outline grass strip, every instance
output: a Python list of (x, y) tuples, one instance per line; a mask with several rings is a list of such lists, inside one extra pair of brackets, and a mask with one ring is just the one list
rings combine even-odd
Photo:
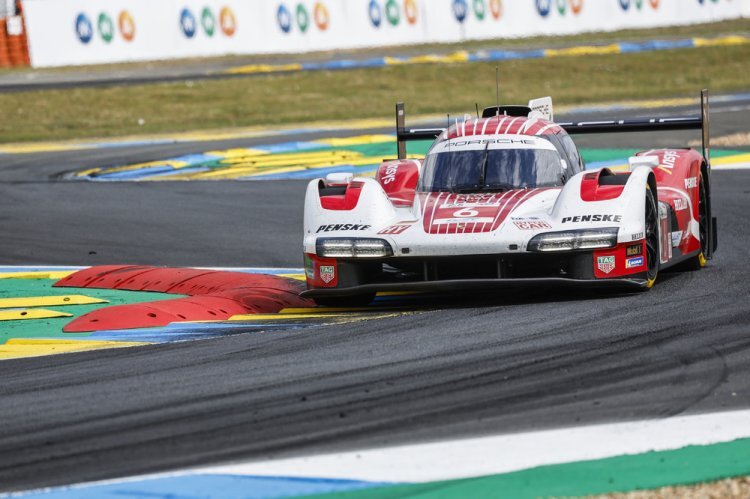
[(740, 439), (735, 441), (704, 446), (689, 446), (681, 449), (546, 466), (504, 474), (470, 479), (380, 487), (356, 491), (313, 496), (317, 498), (336, 499), (390, 499), (410, 497), (456, 499), (470, 497), (512, 498), (517, 499), (544, 497), (567, 497), (651, 489), (667, 486), (701, 483), (750, 474), (750, 439)]

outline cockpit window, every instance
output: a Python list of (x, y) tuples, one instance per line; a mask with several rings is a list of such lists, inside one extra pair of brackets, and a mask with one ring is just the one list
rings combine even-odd
[(560, 156), (555, 150), (530, 148), (520, 149), (490, 149), (489, 145), (481, 149), (432, 152), (426, 156), (420, 181), (419, 190), (425, 192), (499, 192), (511, 189), (559, 186), (563, 184), (565, 176)]

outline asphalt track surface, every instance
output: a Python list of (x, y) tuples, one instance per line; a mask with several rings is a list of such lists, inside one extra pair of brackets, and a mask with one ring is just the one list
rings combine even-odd
[[(663, 273), (651, 292), (622, 295), (539, 291), (523, 293), (449, 297), (416, 308), (416, 313), (377, 321), (283, 332), (241, 334), (212, 340), (0, 362), (0, 490), (8, 491), (124, 476), (227, 461), (299, 455), (338, 450), (715, 411), (750, 407), (750, 272), (748, 254), (750, 179), (746, 171), (715, 171), (712, 178), (715, 215), (719, 216), (719, 249), (714, 260), (701, 272)], [(58, 173), (73, 168), (141, 160), (201, 150), (202, 145), (184, 144), (146, 149), (111, 149), (50, 155), (0, 157), (0, 264), (78, 264), (129, 263), (186, 265), (299, 265), (303, 182), (88, 183), (51, 181)], [(588, 137), (580, 143), (610, 147), (675, 145), (675, 134), (667, 137)], [(713, 117), (714, 136), (747, 130), (745, 110), (717, 110)]]

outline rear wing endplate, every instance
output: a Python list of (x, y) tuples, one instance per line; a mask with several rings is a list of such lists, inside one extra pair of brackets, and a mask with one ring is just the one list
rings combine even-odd
[(399, 101), (396, 105), (396, 123), (397, 137), (398, 159), (406, 159), (406, 142), (418, 140), (434, 140), (446, 129), (438, 128), (416, 129), (406, 129), (406, 121), (404, 103)]

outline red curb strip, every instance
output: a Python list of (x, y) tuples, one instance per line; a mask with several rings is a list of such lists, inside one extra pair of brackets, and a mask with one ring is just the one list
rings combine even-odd
[(139, 266), (99, 266), (82, 270), (68, 276), (55, 283), (55, 287), (93, 288), (156, 292), (190, 295), (186, 298), (107, 307), (98, 309), (73, 320), (63, 328), (63, 332), (85, 332), (165, 326), (173, 322), (219, 320), (226, 320), (235, 315), (277, 313), (285, 308), (302, 308), (314, 306), (312, 302), (299, 297), (299, 293), (304, 290), (304, 283), (291, 279), (271, 275), (183, 268), (170, 268)]

